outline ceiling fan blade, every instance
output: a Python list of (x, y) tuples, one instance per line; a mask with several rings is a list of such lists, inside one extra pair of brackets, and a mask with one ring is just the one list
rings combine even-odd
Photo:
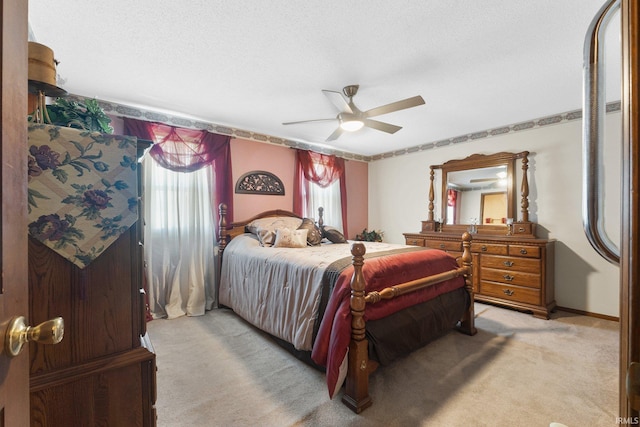
[(414, 107), (425, 104), (424, 99), (420, 96), (413, 97), (398, 101), (371, 109), (364, 112), (365, 117), (373, 117), (405, 109)]
[(338, 127), (326, 140), (326, 142), (332, 141), (338, 139), (339, 136), (344, 132), (342, 128), (340, 127)]
[(365, 126), (371, 128), (388, 133), (392, 134), (402, 129), (402, 127), (379, 121), (370, 119), (364, 119), (363, 121)]
[(339, 92), (327, 90), (321, 90), (337, 108), (339, 112), (345, 112), (353, 114), (354, 113), (352, 109), (343, 95)]
[(337, 120), (337, 118), (328, 118), (326, 119), (321, 119), (307, 120), (290, 122), (281, 123), (284, 125), (288, 125), (299, 124), (316, 122), (333, 121)]

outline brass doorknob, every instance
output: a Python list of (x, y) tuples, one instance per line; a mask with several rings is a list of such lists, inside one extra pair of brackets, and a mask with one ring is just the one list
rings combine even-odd
[(7, 329), (4, 346), (6, 354), (12, 357), (17, 356), (21, 351), (24, 344), (30, 341), (42, 344), (57, 344), (63, 339), (64, 333), (64, 321), (62, 317), (57, 317), (46, 321), (34, 327), (26, 325), (24, 316), (17, 316), (12, 319)]

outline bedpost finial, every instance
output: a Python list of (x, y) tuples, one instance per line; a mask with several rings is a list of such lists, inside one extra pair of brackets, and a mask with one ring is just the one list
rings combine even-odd
[(354, 242), (351, 246), (351, 254), (354, 256), (362, 256), (366, 253), (366, 249), (363, 243), (358, 242)]

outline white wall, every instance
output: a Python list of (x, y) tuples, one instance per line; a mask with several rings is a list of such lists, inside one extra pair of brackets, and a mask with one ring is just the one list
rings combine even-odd
[[(601, 258), (590, 245), (583, 232), (582, 219), (582, 124), (580, 119), (463, 143), (450, 145), (371, 162), (369, 166), (369, 228), (385, 230), (385, 241), (404, 243), (403, 232), (416, 232), (420, 230), (420, 220), (427, 220), (428, 200), (429, 166), (450, 160), (463, 158), (474, 153), (490, 154), (503, 151), (514, 152), (529, 151), (530, 219), (538, 223), (537, 230), (538, 237), (556, 239), (555, 272), (556, 301), (559, 306), (612, 316), (619, 316), (619, 268)], [(605, 134), (605, 169), (607, 173), (605, 180), (605, 217), (606, 229), (613, 242), (618, 243), (620, 238), (620, 162), (621, 114), (618, 112), (607, 114)], [(439, 205), (436, 205), (435, 216), (439, 216)], [(417, 141), (416, 146), (425, 143)], [(518, 213), (520, 197), (518, 192)]]

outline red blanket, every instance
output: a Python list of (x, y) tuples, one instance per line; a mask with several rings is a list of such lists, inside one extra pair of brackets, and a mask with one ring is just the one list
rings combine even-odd
[[(331, 398), (341, 384), (337, 384), (339, 377), (339, 368), (346, 355), (350, 339), (351, 329), (350, 297), (351, 293), (350, 284), (354, 269), (351, 265), (340, 274), (325, 311), (312, 351), (312, 359), (318, 364), (326, 367), (327, 384)], [(363, 273), (366, 283), (366, 291), (382, 290), (387, 287), (454, 269), (458, 267), (454, 258), (447, 253), (437, 250), (424, 250), (380, 257), (364, 260)], [(464, 286), (464, 279), (460, 277), (426, 287), (418, 291), (374, 304), (367, 304), (364, 316), (365, 320), (376, 320), (415, 304), (421, 303), (445, 293)]]

